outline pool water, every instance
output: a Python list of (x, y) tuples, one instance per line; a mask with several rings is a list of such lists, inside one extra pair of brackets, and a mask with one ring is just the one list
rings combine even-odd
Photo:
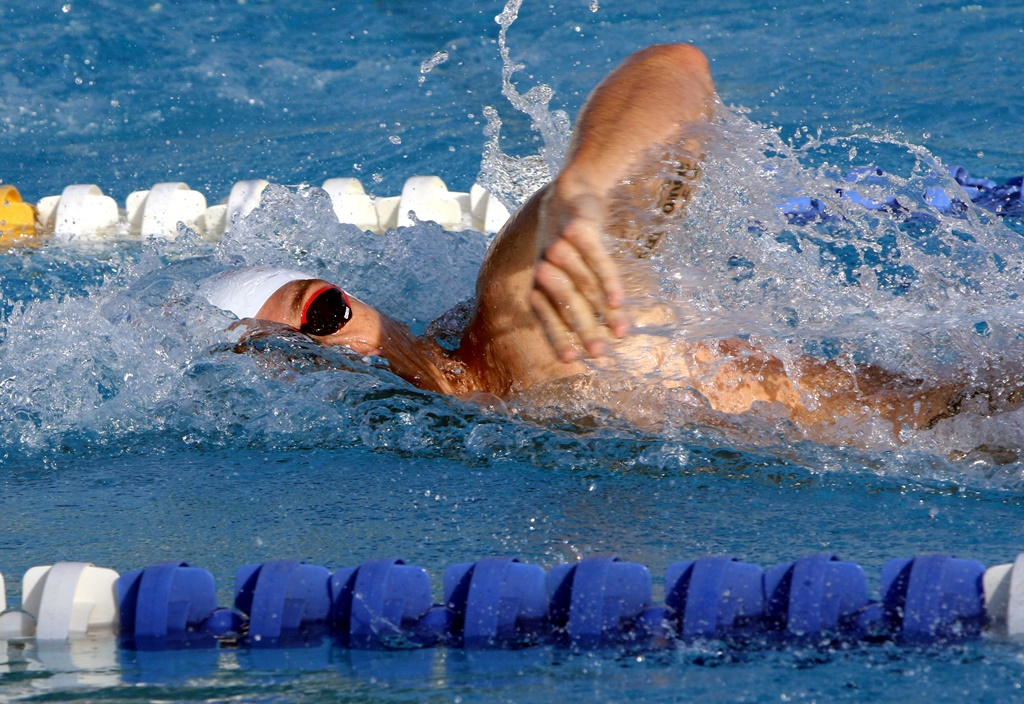
[[(525, 1), (499, 38), (502, 2), (444, 3), (125, 3), (96, 1), (1, 9), (0, 98), (2, 177), (33, 202), (72, 183), (95, 183), (119, 200), (157, 182), (183, 180), (216, 202), (244, 177), (273, 180), (262, 205), (215, 245), (185, 233), (174, 242), (55, 243), (0, 252), (0, 568), (15, 603), (19, 576), (33, 565), (80, 559), (123, 572), (178, 558), (212, 571), (227, 606), (235, 570), (244, 564), (287, 557), (335, 568), (393, 555), (429, 569), (436, 588), (447, 565), (499, 553), (547, 567), (609, 552), (649, 566), (658, 593), (670, 562), (723, 553), (765, 566), (828, 550), (863, 566), (874, 589), (887, 559), (940, 551), (996, 565), (1024, 550), (1023, 415), (972, 413), (897, 438), (882, 427), (841, 428), (831, 437), (808, 439), (769, 414), (710, 424), (689, 399), (660, 394), (658, 382), (639, 390), (661, 421), (640, 429), (591, 402), (539, 405), (520, 399), (505, 413), (414, 390), (375, 362), (279, 343), (260, 357), (234, 354), (230, 320), (197, 295), (195, 281), (229, 266), (261, 264), (301, 267), (340, 283), (417, 330), (470, 295), (488, 237), (422, 223), (378, 237), (338, 223), (317, 184), (332, 176), (357, 176), (371, 194), (393, 196), (412, 174), (438, 174), (456, 191), (480, 178), (515, 206), (534, 154), (556, 158), (561, 137), (556, 110), (575, 116), (589, 89), (627, 53), (652, 42), (691, 41), (707, 52), (723, 103), (701, 193), (652, 265), (679, 323), (669, 337), (753, 336), (785, 359), (802, 354), (876, 362), (909, 374), (983, 374), (1019, 364), (1021, 221), (973, 208), (940, 212), (922, 195), (932, 186), (959, 195), (944, 167), (955, 163), (1000, 183), (1023, 172), (1024, 66), (1019, 57), (1024, 18), (1013, 3), (784, 3), (756, 9), (739, 2)], [(356, 652), (335, 648), (133, 653), (96, 639), (55, 654), (33, 644), (0, 650), (0, 700), (450, 701), (791, 700), (1010, 698), (1024, 681), (1021, 644), (988, 638), (961, 645), (916, 649), (888, 644), (827, 648), (681, 643), (669, 650), (577, 652), (549, 647), (494, 653), (441, 648), (410, 652)], [(502, 47), (524, 68), (511, 76), (520, 95), (541, 82), (553, 89), (551, 104), (531, 107), (548, 128), (547, 143), (502, 93)], [(838, 197), (851, 169), (872, 165), (885, 173), (853, 184), (866, 198), (898, 198), (903, 215), (867, 210)], [(824, 202), (828, 218), (784, 218), (775, 206), (797, 196)]]

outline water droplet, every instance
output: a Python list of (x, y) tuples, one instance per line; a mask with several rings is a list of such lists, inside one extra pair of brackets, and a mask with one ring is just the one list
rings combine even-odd
[(421, 63), (420, 72), (424, 74), (428, 73), (437, 66), (447, 62), (450, 57), (447, 51), (440, 51), (436, 53), (429, 59)]

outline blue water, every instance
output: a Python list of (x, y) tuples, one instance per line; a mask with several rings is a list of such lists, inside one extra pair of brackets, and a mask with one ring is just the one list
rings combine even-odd
[[(418, 391), (343, 352), (277, 349), (269, 365), (231, 352), (230, 321), (195, 295), (195, 280), (238, 262), (302, 266), (341, 283), (417, 329), (469, 295), (487, 237), (419, 224), (380, 239), (337, 224), (316, 185), (331, 176), (358, 176), (375, 195), (395, 195), (408, 175), (437, 173), (455, 190), (467, 190), (482, 170), (487, 105), (498, 110), (503, 152), (526, 158), (544, 145), (503, 95), (496, 17), (503, 3), (242, 3), (71, 3), (1, 9), (0, 176), (34, 201), (74, 182), (95, 183), (117, 199), (161, 181), (184, 180), (216, 202), (240, 179), (258, 177), (282, 184), (219, 245), (183, 236), (177, 243), (55, 244), (0, 254), (0, 566), (13, 602), (24, 569), (59, 560), (84, 560), (124, 571), (179, 557), (214, 572), (227, 605), (235, 568), (264, 559), (297, 558), (334, 568), (392, 554), (428, 568), (436, 580), (452, 562), (505, 553), (545, 567), (608, 551), (649, 566), (657, 584), (668, 563), (707, 554), (731, 554), (766, 567), (810, 552), (833, 551), (864, 566), (873, 586), (886, 559), (940, 550), (998, 565), (1022, 550), (1024, 415), (972, 415), (896, 440), (877, 429), (857, 429), (860, 449), (803, 439), (771, 419), (742, 418), (727, 428), (708, 425), (683, 401), (662, 398), (665, 424), (642, 431), (585, 403), (548, 407), (522, 400), (505, 416)], [(736, 2), (527, 2), (507, 33), (520, 93), (542, 81), (555, 91), (550, 107), (574, 116), (591, 86), (624, 55), (652, 41), (692, 41), (707, 52), (727, 113), (691, 218), (656, 263), (687, 335), (748, 334), (779, 337), (776, 353), (850, 354), (912, 373), (960, 369), (967, 375), (1019, 354), (1016, 265), (1022, 224), (974, 210), (961, 217), (936, 213), (920, 196), (948, 163), (961, 163), (975, 175), (1002, 180), (1024, 172), (1024, 66), (1019, 56), (1024, 17), (1013, 3), (786, 3), (758, 9)], [(31, 646), (0, 653), (0, 699), (325, 701), (375, 699), (401, 701), (797, 700), (1009, 698), (1021, 688), (1021, 644), (989, 640), (923, 651), (876, 644), (844, 651), (683, 645), (670, 651), (585, 653), (540, 649), (516, 653), (287, 651), (55, 659)], [(867, 195), (897, 197), (920, 217), (913, 225), (846, 207), (833, 196), (849, 168), (874, 163), (891, 175)], [(823, 198), (847, 220), (795, 225), (779, 220), (773, 205), (792, 194)], [(869, 257), (892, 240), (901, 253), (890, 269)], [(709, 285), (699, 289), (668, 274), (700, 267)], [(751, 276), (736, 277), (735, 255), (750, 263)], [(878, 285), (910, 270), (904, 288)], [(803, 244), (801, 252), (773, 245), (790, 237)], [(423, 72), (441, 50), (449, 58)]]

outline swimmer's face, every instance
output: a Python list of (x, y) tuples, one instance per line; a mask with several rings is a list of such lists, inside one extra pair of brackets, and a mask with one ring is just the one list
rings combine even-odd
[(311, 338), (324, 345), (343, 345), (362, 355), (379, 355), (380, 326), (380, 315), (376, 310), (353, 297), (343, 293), (338, 288), (326, 281), (315, 279), (306, 279), (289, 282), (278, 289), (264, 304), (257, 313), (256, 318), (284, 324), (308, 334)]

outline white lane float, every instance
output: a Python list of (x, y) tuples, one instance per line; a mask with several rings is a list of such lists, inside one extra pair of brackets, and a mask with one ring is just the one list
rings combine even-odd
[[(241, 218), (247, 217), (259, 204), (262, 194), (270, 183), (262, 178), (236, 182), (225, 200), (210, 206), (205, 195), (182, 182), (159, 183), (146, 190), (134, 191), (128, 195), (123, 208), (95, 184), (75, 184), (65, 187), (60, 195), (46, 196), (34, 205), (21, 202), (16, 188), (8, 185), (2, 186), (7, 217), (0, 219), (0, 245), (51, 236), (60, 240), (101, 241), (129, 238), (175, 240), (181, 224), (208, 240), (217, 241)], [(368, 194), (360, 180), (353, 178), (328, 178), (321, 186), (330, 198), (337, 220), (377, 234), (421, 222), (435, 222), (448, 231), (468, 229), (490, 234), (497, 232), (509, 218), (509, 211), (492, 195), (477, 183), (467, 192), (450, 191), (441, 177), (427, 175), (408, 178), (399, 196), (376, 197)]]
[(1013, 563), (999, 565), (988, 568), (984, 575), (984, 591), (989, 628), (996, 634), (1017, 638), (1024, 636), (1024, 551), (1018, 555)]
[(65, 641), (84, 637), (92, 632), (114, 633), (118, 622), (118, 609), (115, 587), (119, 575), (115, 570), (97, 567), (86, 562), (59, 562), (53, 565), (31, 567), (22, 578), (22, 598), (21, 609), (0, 614), (0, 639), (9, 640), (33, 638), (38, 641)]
[(117, 204), (113, 198), (104, 194), (100, 188), (93, 184), (73, 184), (64, 188), (60, 196), (49, 196), (42, 199), (36, 205), (39, 215), (40, 229), (61, 239), (73, 239), (97, 240), (116, 235), (120, 229), (121, 219)]

